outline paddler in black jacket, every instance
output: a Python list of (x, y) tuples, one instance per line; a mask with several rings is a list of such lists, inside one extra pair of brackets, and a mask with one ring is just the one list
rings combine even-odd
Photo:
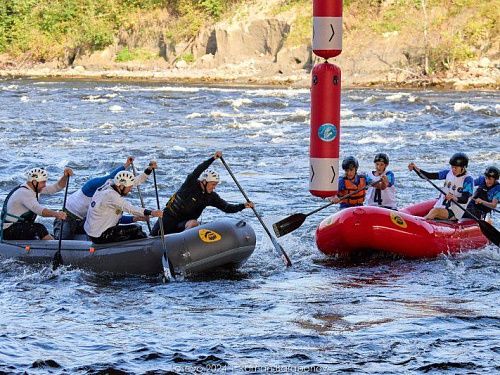
[[(172, 195), (163, 211), (163, 216), (162, 220), (165, 234), (182, 232), (186, 229), (192, 228), (199, 225), (198, 219), (201, 215), (204, 209), (208, 206), (216, 207), (226, 213), (236, 213), (246, 208), (250, 208), (254, 207), (253, 201), (240, 204), (231, 204), (222, 199), (214, 190), (220, 181), (219, 174), (214, 170), (209, 168), (214, 161), (222, 156), (222, 151), (216, 151), (214, 155), (196, 167), (192, 173), (188, 175), (186, 179), (178, 191)], [(154, 237), (160, 233), (159, 219), (154, 226), (151, 233)]]

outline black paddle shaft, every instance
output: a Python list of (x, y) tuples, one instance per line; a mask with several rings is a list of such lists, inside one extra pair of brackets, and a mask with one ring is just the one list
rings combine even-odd
[[(61, 254), (62, 242), (62, 238), (64, 226), (64, 220), (61, 220), (61, 224), (58, 242), (58, 249), (54, 255), (53, 262), (53, 270), (56, 270), (59, 266), (63, 264), (62, 256)], [(70, 180), (70, 176), (68, 174), (67, 178), (64, 197), (62, 210), (65, 211), (67, 198), (69, 184)]]
[[(490, 241), (496, 245), (500, 247), (500, 233), (497, 229), (487, 222), (478, 218), (460, 204), (451, 199), (451, 202), (457, 206), (463, 211), (469, 214), (471, 218), (477, 222), (484, 236)], [(413, 169), (417, 174), (420, 177), (426, 180), (442, 194), (446, 197), (446, 193), (428, 178), (417, 170)]]
[[(171, 265), (168, 259), (166, 246), (165, 241), (165, 237), (163, 225), (163, 219), (158, 217), (158, 222), (160, 230), (161, 241), (162, 247), (163, 252), (162, 257), (163, 277), (162, 278), (164, 283), (169, 282), (171, 278), (175, 278), (175, 274), (171, 268)], [(156, 176), (155, 169), (153, 169), (153, 178), (156, 198), (157, 204), (157, 209), (160, 210), (160, 204)]]
[[(254, 207), (251, 207), (255, 215), (271, 240), (275, 248), (280, 251), (285, 263), (287, 267), (290, 267), (292, 264), (290, 259), (280, 244), (276, 240), (271, 233)], [(220, 159), (226, 169), (230, 175), (244, 197), (248, 203), (251, 201), (239, 183), (229, 167), (221, 155)]]
[[(137, 185), (137, 189), (141, 204), (142, 208), (145, 209), (145, 205), (139, 185)], [(151, 229), (150, 220), (148, 216), (146, 219), (146, 222), (148, 227), (149, 233), (151, 233)], [(133, 170), (133, 174), (137, 176), (137, 172), (134, 164), (132, 161), (131, 165)], [(153, 170), (154, 172), (154, 169)]]
[[(273, 224), (273, 228), (275, 233), (279, 237), (283, 236), (299, 228), (307, 217), (324, 209), (329, 207), (336, 203), (331, 202), (312, 211), (306, 214), (300, 213), (294, 214)], [(361, 188), (340, 198), (339, 202), (343, 200), (347, 199), (372, 186), (376, 185), (380, 181), (378, 180), (368, 185)]]

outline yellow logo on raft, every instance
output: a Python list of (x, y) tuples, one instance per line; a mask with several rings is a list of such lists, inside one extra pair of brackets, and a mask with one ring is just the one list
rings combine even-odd
[(214, 231), (206, 229), (200, 229), (199, 232), (199, 236), (202, 241), (208, 243), (212, 243), (221, 240), (221, 235)]
[(391, 212), (390, 215), (391, 221), (398, 226), (402, 228), (407, 228), (407, 224), (403, 218), (396, 213), (395, 212)]

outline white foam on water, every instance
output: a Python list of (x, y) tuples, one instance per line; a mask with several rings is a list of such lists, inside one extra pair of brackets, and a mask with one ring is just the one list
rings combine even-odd
[(411, 103), (416, 102), (417, 98), (414, 96), (408, 93), (395, 93), (397, 94), (390, 95), (386, 97), (386, 100), (390, 102), (397, 102), (406, 101)]
[(1, 86), (1, 90), (4, 91), (14, 91), (18, 90), (19, 86), (17, 85), (10, 85), (6, 86)]
[(87, 132), (90, 130), (86, 128), (84, 128), (82, 129), (69, 127), (65, 127), (61, 130), (64, 132), (72, 133)]
[(221, 118), (232, 117), (236, 117), (241, 116), (233, 113), (228, 113), (217, 111), (213, 111), (211, 112), (210, 113), (210, 117), (215, 118)]
[(196, 112), (190, 114), (185, 117), (187, 119), (200, 118), (204, 116), (200, 113)]
[(267, 97), (273, 97), (288, 98), (295, 97), (301, 95), (310, 93), (310, 89), (274, 89), (270, 90), (264, 89), (259, 89), (255, 90), (244, 90), (249, 95)]
[(463, 102), (457, 102), (459, 103), (455, 103), (453, 108), (455, 112), (463, 112), (470, 111), (475, 112), (483, 110), (487, 110), (489, 108), (486, 106), (478, 106)]
[(89, 95), (87, 96), (82, 98), (82, 101), (90, 102), (105, 103), (109, 101), (108, 99), (104, 98), (99, 95)]
[(247, 98), (240, 98), (238, 99), (234, 99), (228, 100), (229, 104), (234, 108), (238, 108), (245, 104), (251, 104), (253, 101)]
[(391, 144), (389, 143), (401, 144), (405, 142), (404, 138), (400, 136), (395, 137), (394, 135), (389, 138), (387, 138), (389, 137), (376, 134), (370, 134), (366, 137), (362, 138), (354, 143), (359, 144), (373, 144), (371, 143), (380, 144)]
[(109, 107), (109, 110), (112, 112), (122, 112), (123, 110), (123, 108), (121, 106), (117, 105), (113, 105)]
[(354, 126), (374, 128), (386, 128), (397, 120), (393, 117), (388, 117), (383, 119), (377, 120), (362, 119), (358, 117), (352, 117), (354, 118), (349, 118), (345, 120), (342, 124), (342, 126)]
[(123, 86), (115, 86), (110, 88), (108, 87), (96, 87), (95, 90), (98, 91), (104, 91), (125, 92), (199, 92), (201, 88), (187, 87), (164, 86), (160, 87), (145, 87)]
[(340, 116), (341, 114), (341, 118), (348, 117), (354, 115), (354, 112), (352, 110), (348, 109), (341, 109)]
[(228, 127), (238, 129), (261, 129), (267, 126), (266, 125), (266, 124), (256, 121), (250, 121), (246, 123), (233, 123), (228, 125)]
[(187, 148), (181, 146), (175, 145), (172, 147), (170, 148), (174, 151), (178, 151), (185, 152), (187, 151)]
[(446, 131), (442, 132), (430, 131), (426, 131), (423, 136), (431, 140), (457, 140), (466, 139), (471, 136), (471, 132), (460, 131), (456, 130), (458, 131)]
[(30, 98), (28, 96), (24, 95), (20, 98), (21, 103), (22, 102), (26, 102), (30, 101)]
[(379, 99), (375, 96), (373, 95), (368, 97), (363, 100), (363, 103), (373, 103), (377, 101)]
[(101, 129), (113, 129), (114, 127), (114, 125), (110, 123), (105, 123), (101, 125), (98, 127)]

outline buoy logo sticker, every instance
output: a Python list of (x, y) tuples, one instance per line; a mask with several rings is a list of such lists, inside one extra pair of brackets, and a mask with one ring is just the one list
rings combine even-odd
[(398, 226), (402, 228), (407, 228), (407, 224), (403, 218), (396, 213), (392, 212), (390, 214), (391, 221)]
[(318, 135), (321, 140), (326, 142), (330, 142), (334, 140), (336, 138), (337, 134), (337, 130), (336, 126), (330, 123), (326, 123), (322, 125), (321, 125), (318, 130)]
[(200, 229), (199, 232), (199, 236), (202, 241), (206, 243), (211, 243), (216, 242), (221, 240), (221, 235), (214, 231), (206, 229)]

